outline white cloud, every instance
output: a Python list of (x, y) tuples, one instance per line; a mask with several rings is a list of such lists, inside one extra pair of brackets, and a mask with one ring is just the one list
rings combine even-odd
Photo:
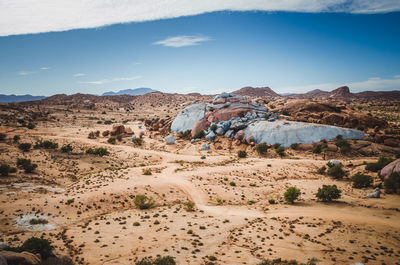
[(50, 68), (46, 67), (41, 67), (40, 70), (48, 70)]
[(75, 77), (79, 77), (86, 76), (86, 74), (82, 73), (78, 73), (73, 75)]
[(193, 46), (198, 45), (202, 42), (204, 42), (210, 40), (210, 38), (208, 37), (194, 36), (187, 36), (183, 35), (181, 36), (169, 37), (163, 40), (158, 41), (153, 43), (155, 45), (162, 45), (168, 47), (178, 47)]
[(143, 77), (141, 76), (134, 76), (132, 77), (122, 77), (118, 78), (106, 79), (96, 81), (92, 81), (78, 82), (80, 83), (89, 84), (93, 84), (100, 85), (113, 82), (124, 81), (129, 81), (139, 79)]
[(286, 87), (275, 89), (281, 93), (302, 93), (317, 89), (326, 91), (330, 91), (335, 89), (341, 86), (348, 86), (352, 92), (371, 91), (381, 91), (400, 90), (400, 75), (396, 75), (391, 79), (383, 79), (379, 77), (375, 77), (362, 81), (353, 82), (347, 83), (328, 83), (318, 84), (299, 86)]
[(34, 71), (21, 71), (16, 74), (24, 76), (29, 75), (35, 73)]
[(375, 13), (400, 11), (400, 0), (394, 0), (189, 0), (112, 0), (22, 0), (1, 0), (0, 5), (0, 36), (58, 31), (62, 31), (81, 28), (95, 28), (118, 23), (139, 22), (194, 15), (217, 11), (283, 11), (306, 12), (337, 12), (360, 13)]

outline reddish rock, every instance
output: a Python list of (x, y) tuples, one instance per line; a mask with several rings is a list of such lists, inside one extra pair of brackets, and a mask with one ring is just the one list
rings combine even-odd
[(124, 125), (114, 125), (111, 131), (110, 130), (110, 135), (113, 136), (119, 135), (124, 133), (125, 132), (125, 128)]
[(219, 99), (214, 101), (213, 100), (213, 104), (224, 104), (226, 101), (226, 99), (222, 98)]
[(208, 115), (207, 121), (208, 119), (208, 122), (212, 123), (213, 122), (218, 122), (218, 120), (212, 113), (209, 117)]
[(338, 149), (338, 147), (334, 144), (327, 144), (327, 150), (329, 151), (336, 152)]
[(244, 138), (244, 134), (245, 135), (243, 130), (239, 130), (235, 136), (236, 139), (242, 140)]
[(381, 170), (381, 177), (382, 175), (385, 179), (389, 177), (392, 173), (396, 172), (400, 172), (400, 159), (398, 159), (390, 163)]
[(206, 130), (210, 125), (210, 123), (207, 119), (203, 119), (203, 120), (197, 122), (192, 129), (191, 133), (192, 137), (196, 135), (196, 133), (197, 133), (202, 130)]
[(8, 265), (40, 265), (41, 263), (41, 258), (37, 256), (34, 254), (28, 252), (24, 252), (18, 253), (10, 251), (0, 251), (0, 257), (2, 257), (6, 260)]
[(389, 139), (386, 139), (383, 141), (384, 145), (394, 147), (398, 147), (400, 145), (400, 141), (396, 139), (392, 138), (387, 138)]
[(311, 144), (305, 144), (299, 143), (301, 144), (298, 144), (297, 150), (308, 151), (313, 149), (313, 145)]
[(133, 135), (134, 134), (133, 130), (129, 127), (126, 127), (125, 129), (125, 133), (129, 135)]
[(219, 110), (215, 111), (212, 115), (216, 118), (217, 121), (222, 120), (229, 120), (234, 117), (244, 117), (247, 113), (248, 112), (252, 112), (252, 109), (246, 108), (226, 108), (224, 109)]
[(108, 130), (104, 131), (103, 131), (102, 135), (103, 137), (107, 137), (110, 133), (110, 131)]

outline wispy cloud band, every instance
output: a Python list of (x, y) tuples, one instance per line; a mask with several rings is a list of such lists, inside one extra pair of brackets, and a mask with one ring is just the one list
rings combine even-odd
[(105, 79), (96, 81), (83, 81), (78, 83), (87, 84), (91, 84), (100, 85), (108, 83), (116, 82), (121, 81), (129, 81), (139, 79), (143, 77), (141, 76), (134, 76), (130, 77), (122, 77), (109, 79)]
[(3, 0), (0, 3), (0, 36), (58, 31), (62, 31), (81, 28), (95, 28), (118, 23), (139, 22), (193, 15), (217, 11), (281, 11), (304, 12), (335, 12), (358, 13), (376, 13), (400, 11), (400, 1), (396, 0), (189, 0), (115, 0), (111, 1), (106, 0)]
[(178, 47), (193, 46), (198, 45), (203, 42), (210, 40), (210, 38), (209, 37), (199, 36), (188, 36), (183, 35), (183, 36), (168, 37), (168, 38), (152, 43), (155, 45), (162, 45), (168, 47), (173, 47), (177, 48)]

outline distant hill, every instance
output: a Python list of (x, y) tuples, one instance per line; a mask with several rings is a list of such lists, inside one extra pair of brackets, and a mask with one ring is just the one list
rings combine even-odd
[(104, 96), (119, 95), (133, 95), (131, 96), (144, 95), (148, 93), (157, 92), (159, 92), (150, 88), (137, 88), (135, 89), (131, 89), (121, 90), (117, 92), (111, 92), (113, 91), (103, 93), (102, 95)]
[(244, 96), (255, 97), (280, 97), (280, 95), (273, 91), (271, 88), (267, 87), (244, 87), (240, 89), (231, 93)]
[(8, 95), (0, 94), (0, 103), (7, 103), (18, 102), (31, 101), (40, 100), (45, 98), (45, 96), (33, 96), (29, 94), (23, 95), (17, 95), (11, 94), (13, 95)]

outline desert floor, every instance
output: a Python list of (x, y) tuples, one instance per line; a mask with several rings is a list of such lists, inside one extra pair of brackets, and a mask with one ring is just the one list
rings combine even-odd
[[(256, 264), (263, 259), (295, 259), (303, 263), (314, 257), (322, 264), (351, 264), (357, 262), (372, 264), (398, 264), (400, 257), (400, 201), (398, 195), (384, 195), (379, 199), (367, 199), (366, 195), (373, 189), (353, 189), (349, 181), (332, 179), (316, 173), (318, 168), (327, 163), (321, 156), (289, 150), (283, 159), (271, 154), (261, 158), (251, 151), (253, 147), (247, 146), (249, 158), (238, 159), (235, 151), (228, 151), (225, 147), (229, 143), (223, 142), (212, 144), (210, 151), (200, 151), (201, 143), (190, 144), (188, 140), (179, 140), (173, 145), (166, 145), (161, 137), (149, 137), (150, 132), (145, 131), (144, 146), (134, 146), (128, 136), (114, 145), (107, 143), (107, 138), (87, 139), (89, 131), (110, 129), (110, 125), (55, 124), (39, 126), (33, 130), (4, 128), (8, 135), (19, 134), (22, 142), (43, 139), (55, 141), (60, 144), (73, 144), (75, 154), (65, 154), (57, 150), (33, 150), (23, 155), (14, 143), (1, 143), (1, 159), (11, 162), (24, 155), (39, 165), (35, 175), (18, 172), (16, 176), (0, 179), (0, 240), (11, 245), (17, 245), (31, 236), (42, 236), (51, 240), (56, 247), (56, 253), (73, 256), (74, 260), (82, 264), (132, 264), (143, 257), (174, 256), (178, 264), (202, 264), (215, 258), (214, 264)], [(37, 213), (47, 216), (50, 225), (54, 225), (55, 229), (38, 231), (16, 226), (18, 216)], [(342, 191), (342, 198), (336, 202), (324, 203), (316, 200), (315, 193), (324, 184), (336, 184)], [(375, 161), (376, 157), (367, 158), (348, 157), (340, 159), (350, 175), (364, 170), (363, 161)], [(139, 210), (134, 206), (133, 197), (139, 194), (145, 194), (154, 198), (157, 207), (147, 210)], [(296, 186), (302, 190), (301, 199), (292, 205), (283, 202), (283, 194), (288, 186)], [(101, 157), (85, 154), (84, 150), (90, 147), (106, 147), (111, 153), (107, 156)], [(139, 135), (141, 122), (131, 121), (126, 124)], [(184, 203), (188, 201), (193, 201), (196, 206), (196, 211), (186, 211)], [(143, 169), (151, 169), (152, 175), (143, 175)], [(275, 199), (277, 204), (270, 204), (269, 199)]]

